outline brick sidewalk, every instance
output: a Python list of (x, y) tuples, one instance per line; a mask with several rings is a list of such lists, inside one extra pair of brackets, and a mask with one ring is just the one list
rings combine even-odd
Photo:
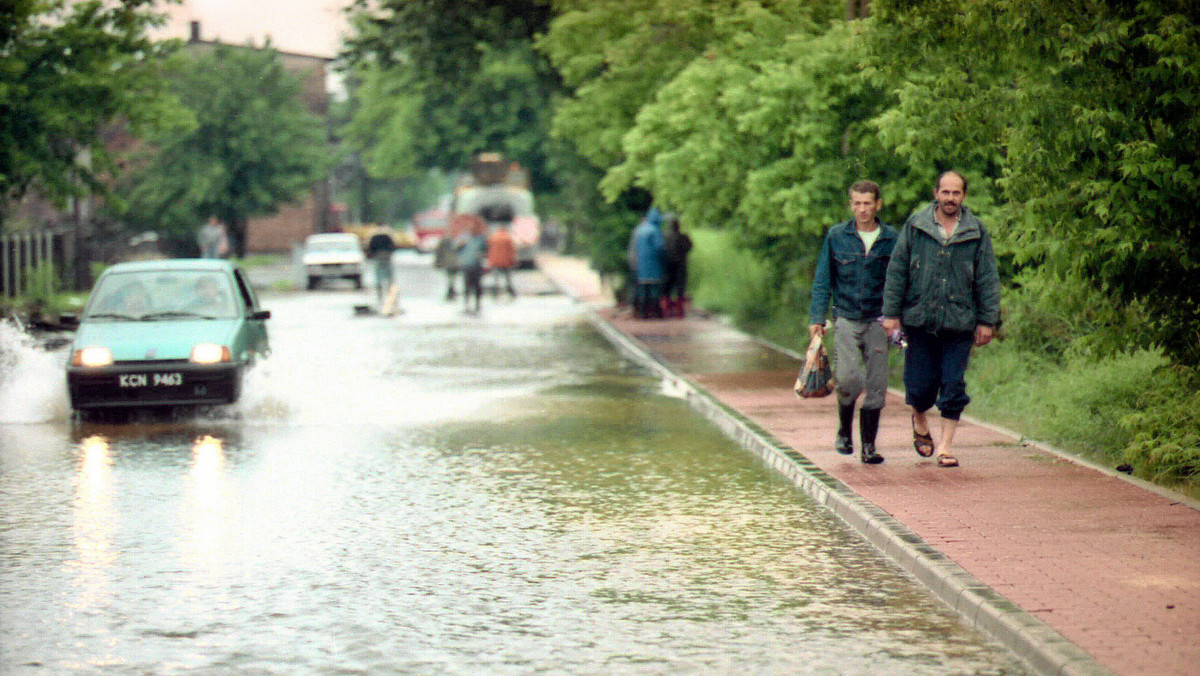
[(554, 257), (541, 261), (543, 271), (570, 293), (593, 304), (596, 318), (630, 339), (667, 369), (746, 418), (852, 492), (907, 528), (953, 564), (1090, 655), (1100, 665), (1118, 674), (1200, 674), (1200, 513), (1193, 502), (1165, 495), (1034, 446), (1027, 446), (1008, 433), (965, 418), (956, 436), (956, 453), (963, 466), (946, 470), (913, 452), (910, 421), (901, 396), (889, 395), (877, 442), (886, 463), (871, 467), (831, 450), (837, 421), (835, 399), (800, 400), (790, 391), (799, 365), (797, 358), (711, 319), (637, 321), (616, 313), (591, 272), (576, 260)]

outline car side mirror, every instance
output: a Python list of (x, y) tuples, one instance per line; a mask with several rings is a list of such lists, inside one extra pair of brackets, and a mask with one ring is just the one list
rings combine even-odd
[(265, 320), (270, 319), (272, 313), (268, 310), (256, 310), (250, 315), (250, 319), (255, 320)]

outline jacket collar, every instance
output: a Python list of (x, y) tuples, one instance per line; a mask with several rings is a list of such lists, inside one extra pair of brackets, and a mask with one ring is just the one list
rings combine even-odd
[[(877, 219), (879, 225), (880, 239), (886, 239), (895, 237), (897, 233), (893, 227)], [(849, 220), (841, 224), (839, 227), (843, 234), (857, 236), (856, 226), (856, 222), (854, 218), (850, 218)]]
[(911, 222), (918, 229), (933, 237), (936, 241), (949, 243), (973, 240), (982, 237), (982, 224), (965, 205), (960, 207), (961, 211), (958, 225), (948, 241), (944, 237), (934, 215), (936, 203), (932, 202), (913, 215)]

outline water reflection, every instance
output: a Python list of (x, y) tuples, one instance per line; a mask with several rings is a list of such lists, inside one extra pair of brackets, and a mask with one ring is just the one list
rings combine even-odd
[(228, 545), (233, 506), (227, 474), (224, 441), (220, 438), (205, 434), (197, 437), (192, 446), (192, 460), (187, 479), (188, 484), (186, 498), (182, 507), (182, 520), (185, 525), (182, 553), (185, 564), (195, 573), (199, 584), (220, 573)]
[(85, 438), (80, 444), (73, 506), (74, 524), (75, 559), (67, 564), (74, 569), (74, 581), (77, 592), (73, 605), (80, 609), (92, 609), (104, 604), (108, 597), (109, 575), (117, 556), (112, 543), (118, 527), (118, 516), (114, 501), (113, 473), (109, 442), (105, 437), (97, 435)]

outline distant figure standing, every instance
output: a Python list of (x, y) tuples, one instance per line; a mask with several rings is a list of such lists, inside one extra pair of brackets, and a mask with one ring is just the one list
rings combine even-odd
[(497, 298), (500, 292), (499, 277), (503, 277), (507, 292), (513, 299), (517, 296), (512, 280), (512, 271), (516, 264), (516, 247), (514, 239), (506, 226), (500, 226), (487, 239), (487, 257), (488, 265), (498, 276), (494, 290), (494, 294)]
[(482, 288), (482, 278), (487, 255), (486, 223), (480, 217), (471, 217), (471, 223), (465, 235), (464, 242), (457, 255), (457, 268), (463, 272), (464, 278), (464, 309), (469, 313), (477, 313), (481, 310)]
[(439, 241), (434, 253), (434, 266), (445, 270), (447, 281), (446, 301), (453, 301), (457, 296), (455, 281), (458, 271), (457, 256), (468, 226), (470, 216), (460, 214), (450, 217), (446, 231)]
[(687, 259), (693, 245), (689, 236), (680, 230), (680, 219), (672, 213), (667, 219), (668, 230), (664, 236), (665, 262), (665, 280), (663, 293), (666, 303), (666, 316), (671, 317), (685, 317), (685, 303), (688, 272), (687, 267)]
[(230, 246), (226, 226), (214, 215), (210, 215), (207, 221), (200, 229), (197, 235), (197, 242), (200, 248), (200, 258), (226, 258), (229, 254)]
[(373, 264), (378, 303), (383, 306), (385, 296), (391, 298), (391, 289), (394, 284), (392, 262), (392, 256), (397, 247), (393, 238), (386, 228), (381, 228), (369, 238), (366, 249), (366, 254)]
[(635, 280), (634, 303), (634, 317), (641, 319), (662, 317), (662, 310), (660, 302), (663, 283), (666, 278), (664, 237), (661, 230), (662, 222), (662, 215), (656, 207), (651, 207), (646, 216), (632, 232), (630, 248), (632, 256)]

